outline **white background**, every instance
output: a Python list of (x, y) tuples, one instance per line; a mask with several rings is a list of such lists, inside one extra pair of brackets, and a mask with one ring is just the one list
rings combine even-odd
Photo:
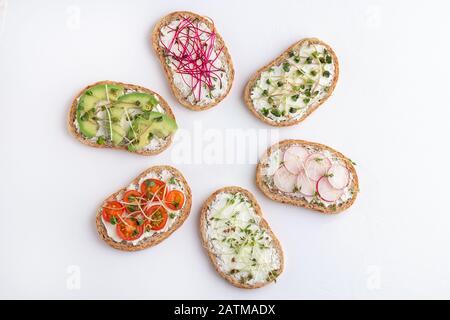
[[(153, 299), (240, 298), (244, 299), (387, 298), (450, 298), (450, 210), (448, 206), (449, 188), (449, 104), (450, 44), (446, 33), (450, 30), (449, 6), (446, 1), (141, 1), (49, 1), (0, 0), (0, 105), (1, 109), (0, 208), (0, 298), (138, 298)], [(341, 63), (341, 76), (332, 98), (300, 125), (271, 132), (281, 138), (297, 138), (320, 142), (334, 147), (356, 161), (361, 184), (361, 192), (354, 206), (340, 215), (327, 216), (270, 201), (254, 185), (254, 162), (226, 164), (190, 163), (173, 153), (181, 145), (199, 156), (207, 143), (207, 130), (216, 130), (225, 137), (225, 129), (270, 130), (246, 109), (242, 97), (244, 85), (253, 72), (274, 58), (295, 41), (310, 36), (319, 37), (333, 46)], [(71, 101), (80, 89), (93, 82), (106, 79), (138, 84), (159, 92), (172, 106), (181, 129), (179, 134), (193, 138), (175, 144), (160, 156), (146, 157), (115, 150), (98, 150), (81, 144), (68, 134), (65, 121)], [(287, 267), (276, 284), (250, 291), (234, 288), (215, 273), (199, 241), (198, 220), (200, 206), (212, 191), (227, 185), (238, 185), (253, 191), (260, 203), (267, 219), (283, 244)], [(200, 113), (192, 112), (179, 105), (171, 93), (149, 41), (152, 27), (160, 17), (172, 11), (185, 9), (211, 16), (227, 43), (235, 64), (236, 76), (230, 96), (214, 109)], [(125, 185), (143, 170), (154, 164), (173, 164), (184, 173), (193, 190), (193, 205), (190, 217), (180, 229), (158, 246), (136, 253), (113, 250), (98, 238), (94, 224), (95, 209), (106, 196)], [(79, 289), (70, 285), (77, 274), (81, 277)], [(223, 150), (227, 153), (236, 152), (233, 146)], [(192, 135), (196, 126), (200, 134)]]

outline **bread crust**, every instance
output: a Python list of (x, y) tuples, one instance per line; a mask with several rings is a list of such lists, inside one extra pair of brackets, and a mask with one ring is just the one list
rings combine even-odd
[[(281, 127), (291, 126), (300, 123), (305, 119), (328, 99), (332, 94), (336, 86), (339, 76), (339, 63), (336, 55), (333, 49), (327, 44), (316, 38), (305, 38), (295, 43), (288, 48), (279, 56), (274, 60), (261, 68), (250, 78), (244, 90), (244, 100), (247, 107), (258, 119), (272, 126)], [(251, 97), (251, 90), (255, 85), (261, 74), (261, 73), (274, 66), (279, 64), (289, 57), (289, 52), (295, 48), (302, 45), (304, 42), (308, 42), (325, 46), (331, 55), (332, 57), (335, 68), (335, 76), (327, 94), (321, 101), (310, 106), (305, 114), (301, 118), (276, 122), (264, 116), (257, 111), (253, 104)]]
[(160, 166), (154, 166), (149, 168), (143, 172), (127, 185), (132, 184), (138, 184), (140, 179), (149, 173), (154, 172), (158, 173), (165, 170), (170, 171), (182, 184), (184, 188), (185, 198), (185, 204), (178, 218), (170, 227), (167, 231), (160, 233), (156, 233), (150, 237), (142, 240), (136, 245), (130, 244), (125, 241), (119, 242), (121, 243), (115, 241), (108, 236), (106, 228), (103, 223), (101, 211), (104, 203), (110, 201), (114, 201), (119, 193), (125, 191), (126, 187), (123, 188), (114, 193), (104, 200), (97, 210), (96, 216), (95, 218), (96, 228), (101, 239), (113, 248), (125, 251), (136, 251), (148, 248), (158, 244), (167, 238), (181, 226), (190, 214), (192, 203), (192, 195), (191, 190), (186, 180), (180, 171), (173, 167), (165, 165)]
[[(288, 139), (280, 142), (269, 147), (258, 163), (256, 170), (256, 184), (263, 193), (269, 198), (275, 201), (315, 210), (325, 214), (332, 214), (339, 213), (349, 208), (355, 201), (359, 192), (359, 183), (357, 174), (354, 166), (351, 160), (346, 157), (341, 153), (332, 148), (322, 144), (301, 140)], [(319, 205), (310, 203), (305, 200), (287, 195), (274, 194), (263, 181), (264, 171), (264, 167), (263, 163), (265, 163), (268, 156), (273, 152), (279, 149), (294, 144), (301, 144), (319, 148), (323, 150), (327, 150), (336, 155), (344, 162), (346, 167), (351, 173), (353, 177), (354, 193), (352, 197), (341, 205), (336, 207), (336, 210), (319, 206)]]
[(210, 249), (208, 243), (208, 239), (206, 231), (206, 221), (209, 205), (213, 202), (217, 195), (223, 192), (230, 193), (241, 193), (247, 197), (254, 208), (257, 215), (261, 216), (260, 227), (265, 228), (273, 240), (273, 244), (280, 257), (280, 268), (278, 271), (278, 276), (284, 271), (284, 254), (280, 242), (271, 229), (264, 217), (261, 209), (254, 195), (249, 191), (237, 186), (229, 186), (220, 189), (211, 194), (204, 203), (201, 210), (199, 223), (200, 229), (200, 233), (203, 247), (204, 247), (217, 273), (234, 286), (245, 289), (253, 289), (262, 287), (272, 282), (262, 282), (252, 285), (240, 283), (239, 281), (230, 275), (223, 272), (217, 262), (215, 254)]
[(126, 147), (128, 146), (100, 145), (83, 137), (81, 133), (77, 131), (75, 124), (77, 107), (79, 97), (87, 90), (97, 85), (105, 84), (118, 85), (125, 87), (123, 88), (132, 89), (141, 92), (148, 93), (157, 96), (161, 107), (165, 110), (166, 114), (168, 115), (176, 121), (175, 116), (166, 100), (162, 98), (159, 94), (151, 90), (141, 86), (119, 82), (104, 80), (91, 84), (83, 89), (77, 94), (72, 103), (70, 109), (67, 119), (67, 127), (71, 135), (75, 137), (77, 140), (86, 145), (97, 148), (104, 148), (125, 150), (129, 152), (147, 156), (159, 154), (168, 148), (172, 142), (174, 133), (169, 136), (164, 144), (160, 148), (153, 150), (145, 150), (131, 151)]
[[(201, 16), (195, 13), (187, 11), (176, 11), (165, 16), (158, 21), (153, 29), (151, 42), (154, 50), (158, 57), (163, 68), (166, 77), (169, 83), (170, 88), (180, 104), (189, 109), (196, 111), (202, 111), (213, 107), (220, 103), (230, 92), (234, 79), (234, 66), (227, 47), (222, 37), (218, 32), (213, 22), (210, 18)], [(165, 61), (164, 52), (163, 48), (159, 45), (160, 41), (160, 30), (174, 20), (183, 17), (189, 17), (193, 19), (198, 19), (207, 25), (216, 35), (217, 44), (221, 47), (223, 46), (223, 51), (226, 62), (229, 68), (228, 73), (228, 87), (222, 95), (210, 103), (205, 105), (199, 105), (191, 104), (188, 100), (184, 98), (180, 91), (174, 84), (172, 71)]]

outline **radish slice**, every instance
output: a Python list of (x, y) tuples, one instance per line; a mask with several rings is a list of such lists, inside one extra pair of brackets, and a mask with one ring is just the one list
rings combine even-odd
[(321, 199), (327, 202), (334, 202), (340, 199), (344, 192), (344, 190), (335, 189), (330, 183), (327, 178), (324, 176), (318, 180), (317, 183), (317, 191)]
[(321, 177), (325, 175), (330, 168), (331, 166), (331, 161), (322, 154), (320, 153), (314, 153), (310, 155), (309, 155), (305, 163), (305, 171), (307, 176), (311, 179), (315, 181), (318, 181)]
[(305, 173), (303, 172), (302, 172), (298, 175), (297, 180), (297, 189), (298, 187), (300, 193), (306, 196), (314, 196), (316, 189), (316, 183), (307, 177)]
[(328, 171), (328, 180), (332, 186), (336, 189), (342, 189), (348, 186), (350, 179), (350, 177), (348, 169), (340, 164), (333, 164), (329, 170)]
[(302, 147), (298, 146), (292, 146), (285, 151), (283, 159), (285, 167), (289, 171), (293, 174), (298, 174), (302, 171), (304, 162), (308, 156), (308, 151)]
[(280, 190), (284, 192), (293, 192), (294, 189), (296, 184), (297, 176), (292, 174), (283, 166), (282, 166), (275, 172), (274, 177), (274, 183), (276, 187)]

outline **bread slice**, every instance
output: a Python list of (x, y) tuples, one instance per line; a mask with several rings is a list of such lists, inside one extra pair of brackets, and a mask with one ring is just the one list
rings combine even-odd
[(166, 100), (161, 97), (160, 95), (153, 91), (143, 87), (136, 85), (106, 80), (97, 82), (86, 87), (77, 94), (71, 105), (67, 120), (67, 126), (70, 133), (73, 136), (82, 143), (89, 146), (99, 148), (108, 148), (124, 150), (142, 155), (155, 155), (160, 153), (169, 147), (173, 139), (173, 134), (167, 137), (164, 142), (159, 148), (152, 150), (140, 150), (132, 151), (128, 150), (127, 146), (117, 145), (113, 145), (109, 143), (99, 144), (86, 138), (80, 133), (75, 124), (77, 108), (79, 99), (84, 92), (97, 85), (105, 84), (112, 85), (119, 85), (125, 88), (139, 92), (155, 95), (159, 99), (159, 104), (164, 110), (166, 114), (176, 121), (175, 116)]
[[(294, 125), (304, 120), (330, 97), (334, 90), (339, 77), (339, 64), (336, 54), (329, 45), (316, 38), (307, 38), (293, 44), (274, 60), (257, 71), (249, 80), (244, 91), (244, 100), (249, 110), (258, 118), (269, 125), (281, 127)], [(302, 56), (300, 50), (307, 52), (311, 51), (311, 47), (317, 55)], [(290, 82), (286, 82), (286, 74), (295, 79), (295, 86)], [(260, 78), (263, 73), (268, 76), (269, 81)], [(288, 66), (284, 69), (284, 62), (288, 62)], [(279, 113), (284, 111), (284, 115), (275, 115)], [(315, 98), (315, 91), (319, 92)], [(310, 72), (316, 72), (314, 76)]]
[[(301, 140), (284, 140), (271, 146), (261, 158), (256, 169), (256, 184), (267, 197), (275, 201), (315, 210), (327, 214), (332, 214), (342, 212), (351, 206), (355, 202), (359, 189), (358, 177), (353, 162), (341, 153), (325, 145), (317, 143)], [(274, 171), (281, 167), (286, 165), (284, 162), (284, 153), (288, 148), (293, 146), (297, 146), (308, 148), (312, 153), (315, 151), (322, 152), (330, 157), (334, 163), (341, 165), (347, 169), (349, 174), (349, 181), (338, 201), (328, 202), (323, 200), (317, 191), (313, 196), (305, 196), (301, 194), (301, 190), (292, 190), (295, 192), (289, 192), (281, 191), (276, 185), (274, 181), (275, 177)], [(311, 180), (314, 186), (317, 188), (317, 182)], [(279, 154), (280, 156), (279, 160), (276, 160)], [(298, 189), (298, 181), (296, 187)]]
[[(235, 286), (241, 288), (250, 289), (262, 287), (274, 281), (282, 272), (284, 268), (284, 254), (280, 243), (264, 218), (262, 211), (253, 194), (243, 188), (235, 186), (230, 186), (215, 191), (205, 202), (201, 210), (200, 219), (200, 231), (203, 245), (216, 271), (225, 279)], [(251, 257), (258, 256), (258, 253), (264, 252), (269, 255), (271, 261), (260, 265), (260, 261), (254, 260), (254, 265), (248, 266), (248, 271), (241, 271), (233, 268), (238, 268), (240, 264), (245, 263), (245, 258), (232, 256), (229, 262), (232, 265), (233, 269), (227, 270), (228, 267), (223, 265), (226, 259), (230, 259), (230, 255), (224, 254), (223, 257), (217, 252), (215, 243), (223, 243), (211, 236), (212, 223), (223, 220), (216, 217), (212, 218), (209, 215), (214, 206), (222, 203), (227, 199), (225, 203), (233, 205), (238, 201), (244, 199), (254, 210), (256, 220), (250, 220), (251, 227), (247, 226), (249, 239), (255, 230), (260, 230), (268, 237), (264, 245), (268, 247), (262, 250), (259, 243), (253, 244), (252, 253)], [(236, 229), (240, 230), (238, 223), (243, 223), (246, 225), (248, 222), (241, 220), (245, 218), (241, 218), (233, 225), (232, 218), (223, 218), (231, 224), (225, 223), (228, 229), (223, 230), (224, 234), (230, 234), (236, 236), (234, 233)], [(266, 268), (269, 263), (273, 263), (274, 269), (270, 266)], [(240, 251), (247, 249), (244, 244)], [(234, 248), (239, 248), (235, 241)], [(234, 213), (239, 210), (232, 208)], [(230, 199), (238, 199), (231, 202)], [(252, 275), (250, 280), (248, 275)], [(255, 271), (256, 275), (251, 274)], [(236, 204), (239, 206), (241, 202)], [(225, 208), (222, 212), (226, 212)]]
[(182, 186), (184, 191), (185, 201), (183, 206), (177, 215), (176, 219), (164, 232), (156, 233), (134, 244), (124, 240), (120, 242), (116, 241), (109, 236), (105, 223), (102, 217), (102, 209), (105, 203), (109, 201), (114, 201), (126, 191), (127, 187), (122, 188), (105, 199), (97, 210), (96, 217), (96, 227), (100, 238), (113, 248), (125, 251), (136, 251), (151, 247), (158, 244), (167, 238), (181, 226), (190, 214), (192, 202), (192, 197), (191, 190), (186, 180), (180, 171), (170, 166), (162, 165), (164, 166), (154, 166), (147, 169), (134, 179), (129, 185), (133, 184), (135, 185), (139, 184), (140, 179), (145, 177), (148, 173), (163, 174), (170, 173)]
[[(223, 39), (216, 29), (214, 23), (210, 18), (201, 16), (195, 13), (184, 11), (177, 11), (169, 14), (160, 19), (155, 26), (152, 33), (152, 45), (160, 61), (172, 91), (180, 103), (187, 108), (197, 111), (205, 110), (217, 105), (227, 96), (232, 86), (234, 78), (234, 67), (227, 47)], [(219, 65), (223, 71), (223, 75), (227, 78), (226, 85), (223, 86), (212, 99), (203, 98), (198, 101), (196, 100), (197, 90), (192, 95), (192, 90), (188, 93), (183, 93), (179, 86), (184, 86), (185, 82), (181, 78), (175, 81), (175, 77), (180, 76), (177, 72), (171, 68), (170, 59), (166, 49), (161, 45), (163, 37), (162, 30), (175, 21), (188, 18), (191, 21), (198, 21), (205, 26), (215, 34), (215, 38), (214, 53), (208, 61), (212, 61), (212, 65)], [(217, 52), (220, 52), (218, 59), (214, 61)], [(215, 86), (220, 87), (222, 82), (216, 82)], [(211, 78), (216, 77), (216, 75), (211, 74)], [(189, 80), (189, 75), (183, 76)], [(201, 92), (198, 96), (201, 98)], [(207, 42), (203, 41), (203, 45)]]

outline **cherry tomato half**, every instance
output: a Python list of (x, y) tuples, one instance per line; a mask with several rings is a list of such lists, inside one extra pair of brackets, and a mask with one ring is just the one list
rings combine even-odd
[(143, 181), (140, 188), (141, 190), (142, 195), (148, 199), (152, 199), (155, 195), (161, 200), (163, 199), (165, 190), (165, 184), (163, 181), (156, 179), (148, 179), (144, 181)]
[(102, 214), (104, 220), (108, 222), (113, 224), (117, 223), (118, 219), (119, 216), (123, 213), (124, 209), (123, 205), (117, 201), (110, 201), (103, 205)]
[(145, 223), (145, 229), (148, 230), (148, 229), (155, 230), (161, 230), (166, 224), (168, 218), (168, 214), (166, 209), (160, 205), (156, 205), (149, 208), (145, 211), (146, 216), (149, 217), (150, 221), (148, 219)]
[(140, 238), (143, 233), (144, 227), (143, 229), (143, 225), (139, 225), (136, 219), (132, 218), (125, 218), (127, 219), (123, 219), (117, 224), (116, 229), (118, 235), (121, 239), (129, 241), (132, 241), (137, 239)]
[(132, 213), (139, 211), (140, 211), (139, 207), (141, 206), (142, 202), (142, 195), (139, 191), (135, 190), (129, 190), (124, 194), (123, 198), (123, 202), (125, 202), (125, 208), (127, 212)]
[(182, 207), (184, 203), (184, 195), (181, 191), (177, 190), (173, 190), (169, 192), (168, 192), (165, 197), (165, 203), (168, 208), (172, 210), (180, 210)]

